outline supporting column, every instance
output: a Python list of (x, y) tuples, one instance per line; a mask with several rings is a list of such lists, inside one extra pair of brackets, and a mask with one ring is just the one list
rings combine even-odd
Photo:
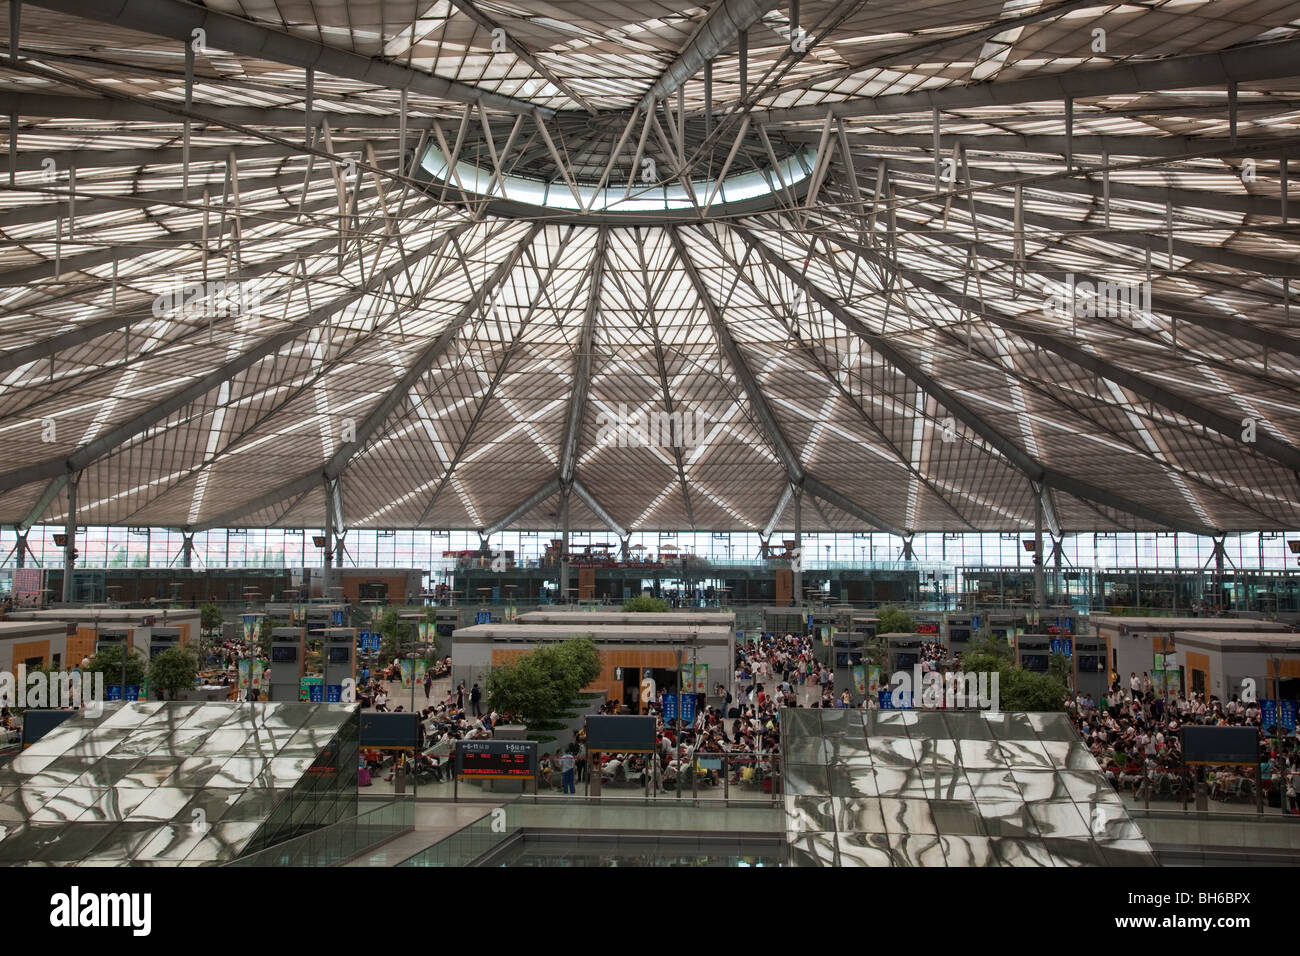
[(73, 579), (76, 555), (76, 529), (77, 493), (80, 477), (80, 472), (69, 474), (67, 485), (68, 507), (65, 526), (64, 569), (62, 600), (64, 604), (72, 603), (74, 596), (74, 583)]
[(803, 600), (802, 575), (802, 569), (804, 561), (802, 549), (801, 524), (801, 507), (803, 490), (797, 487), (794, 492), (795, 546), (795, 559), (792, 563), (792, 585), (794, 601), (796, 606), (802, 606)]
[(188, 569), (192, 568), (193, 558), (193, 545), (194, 533), (182, 531), (183, 538), (182, 555), (183, 568)]
[(903, 547), (902, 560), (907, 561), (915, 561), (913, 545), (913, 535), (910, 534), (903, 537)]
[(333, 555), (335, 544), (334, 510), (333, 505), (332, 483), (327, 477), (324, 481), (325, 507), (325, 520), (324, 535), (325, 545), (323, 559), (324, 570), (323, 577), (322, 597), (328, 601), (334, 581), (333, 566)]
[(1063, 552), (1063, 544), (1064, 532), (1052, 536), (1052, 557), (1054, 568), (1053, 591), (1053, 603), (1058, 604), (1069, 603), (1062, 600), (1063, 582), (1062, 574)]
[(560, 497), (561, 507), (560, 513), (561, 519), (562, 549), (560, 565), (560, 572), (559, 595), (561, 603), (568, 603), (569, 597), (569, 541), (570, 537), (569, 520), (569, 487), (561, 489)]
[(28, 538), (29, 530), (23, 530), (17, 525), (15, 529), (17, 535), (16, 546), (16, 567), (20, 569), (25, 568), (25, 559), (28, 548)]
[(630, 535), (625, 535), (620, 538), (620, 559), (623, 561), (630, 561)]
[(1223, 587), (1226, 536), (1217, 536), (1213, 538), (1215, 570), (1219, 607), (1226, 609), (1226, 602)]
[(1034, 609), (1037, 617), (1044, 605), (1044, 595), (1043, 526), (1044, 516), (1043, 512), (1042, 493), (1035, 494), (1035, 539), (1034, 562)]

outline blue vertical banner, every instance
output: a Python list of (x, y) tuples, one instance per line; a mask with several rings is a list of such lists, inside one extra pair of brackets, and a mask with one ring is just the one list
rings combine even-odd
[(672, 693), (663, 695), (664, 709), (663, 718), (666, 724), (670, 724), (676, 721), (680, 705), (681, 719), (684, 724), (693, 723), (696, 715), (696, 695), (687, 693), (683, 694)]
[(1260, 722), (1262, 730), (1267, 733), (1268, 729), (1278, 722), (1283, 729), (1289, 731), (1295, 731), (1297, 724), (1297, 701), (1285, 699), (1280, 702), (1274, 699), (1263, 699), (1259, 701), (1260, 707)]
[(1054, 638), (1050, 640), (1050, 649), (1052, 654), (1058, 654), (1062, 655), (1068, 659), (1072, 657), (1072, 639), (1068, 638)]
[(1259, 701), (1260, 709), (1260, 725), (1263, 731), (1267, 732), (1276, 722), (1278, 714), (1277, 701), (1272, 699), (1263, 699)]

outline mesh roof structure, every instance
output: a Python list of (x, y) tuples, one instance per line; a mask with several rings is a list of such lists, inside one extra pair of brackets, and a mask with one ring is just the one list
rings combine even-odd
[(966, 531), (1032, 528), (1040, 506), (1050, 530), (1165, 529), (1199, 532), (1300, 527), (1300, 338), (1293, 313), (1300, 242), (1286, 188), (1300, 150), (1300, 9), (1286, 0), (1153, 0), (1140, 4), (1042, 0), (861, 0), (835, 3), (440, 0), (106, 0), (27, 0), (2, 20), (10, 53), (0, 60), (0, 121), (7, 121), (10, 173), (0, 177), (0, 521), (26, 526), (76, 517), (77, 524), (325, 527), (392, 527), (556, 529), (706, 529), (772, 532), (801, 500), (804, 530)]
[(795, 866), (1155, 866), (1152, 848), (1064, 714), (786, 709), (782, 728), (788, 733), (785, 807), (787, 836)]

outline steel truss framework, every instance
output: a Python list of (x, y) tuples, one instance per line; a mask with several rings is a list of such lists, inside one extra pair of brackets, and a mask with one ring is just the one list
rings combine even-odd
[[(885, 531), (908, 538), (914, 531), (1175, 529), (1198, 533), (1300, 526), (1300, 336), (1293, 301), (1300, 289), (1300, 236), (1291, 181), (1300, 155), (1300, 20), (1293, 5), (1254, 0), (1202, 3), (983, 2), (936, 3), (668, 4), (653, 19), (615, 1), (599, 19), (542, 19), (511, 3), (368, 0), (286, 21), (272, 2), (30, 0), (8, 4), (7, 55), (0, 59), (0, 118), (7, 122), (8, 174), (0, 178), (0, 520), (24, 530), (36, 524), (327, 527), (338, 549), (349, 527), (607, 529), (619, 537), (654, 529)], [(632, 208), (669, 188), (688, 198), (669, 212)], [(798, 182), (782, 171), (798, 153), (813, 157)], [(507, 186), (535, 182), (541, 203)], [(738, 181), (764, 185), (735, 200)]]

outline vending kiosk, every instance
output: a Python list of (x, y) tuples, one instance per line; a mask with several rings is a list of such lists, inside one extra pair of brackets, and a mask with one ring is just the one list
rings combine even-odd
[(273, 701), (298, 701), (301, 681), (305, 674), (305, 649), (306, 627), (274, 627), (271, 632), (270, 669), (270, 679), (268, 687), (268, 700)]
[(322, 659), (324, 670), (324, 694), (326, 703), (343, 701), (345, 685), (354, 689), (351, 699), (355, 700), (357, 648), (357, 629), (345, 627), (328, 627), (323, 630)]

